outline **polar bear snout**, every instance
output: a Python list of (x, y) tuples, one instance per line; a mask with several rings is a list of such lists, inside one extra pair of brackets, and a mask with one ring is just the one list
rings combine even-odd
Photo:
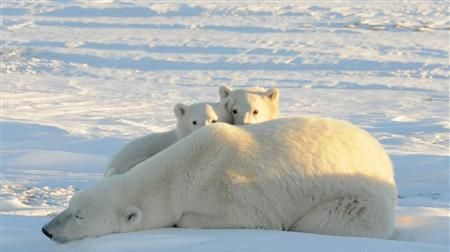
[(58, 232), (55, 229), (55, 228), (50, 227), (52, 226), (52, 222), (50, 222), (43, 226), (41, 230), (44, 235), (50, 239), (57, 242), (62, 243), (66, 241), (67, 240), (63, 238), (56, 235), (54, 235)]
[(50, 239), (57, 242), (62, 243), (66, 242), (70, 240), (68, 235), (67, 237), (67, 234), (66, 229), (71, 226), (72, 213), (69, 211), (67, 209), (56, 216), (48, 223), (43, 226), (41, 230), (45, 236), (46, 236)]
[[(62, 242), (63, 239), (61, 239), (56, 234), (60, 233), (61, 225), (62, 223), (61, 218), (61, 214), (59, 214), (48, 223), (43, 226), (41, 230), (44, 235), (50, 239), (58, 242)], [(62, 214), (64, 215), (67, 213), (63, 212)]]
[(54, 238), (53, 237), (53, 235), (51, 233), (47, 231), (46, 226), (45, 224), (42, 228), (42, 230), (41, 230), (44, 234), (46, 236), (50, 239)]

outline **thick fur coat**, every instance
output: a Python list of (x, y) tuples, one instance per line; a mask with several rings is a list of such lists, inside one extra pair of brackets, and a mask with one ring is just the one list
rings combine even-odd
[(367, 132), (347, 122), (324, 118), (307, 117), (280, 119), (252, 125), (236, 126), (220, 123), (198, 130), (149, 159), (145, 160), (127, 173), (102, 180), (96, 186), (76, 194), (71, 200), (68, 208), (43, 228), (54, 240), (62, 242), (80, 238), (118, 232), (126, 232), (174, 226), (193, 228), (257, 228), (309, 232), (322, 234), (386, 238), (390, 236), (394, 227), (394, 211), (397, 195), (391, 161), (381, 145)]
[(133, 140), (126, 145), (115, 154), (107, 166), (104, 176), (108, 177), (126, 172), (139, 163), (153, 156), (201, 127), (207, 126), (213, 123), (220, 122), (231, 123), (231, 116), (220, 103), (199, 103), (188, 105), (179, 103), (174, 108), (174, 112), (177, 118), (177, 124), (176, 129), (170, 131), (150, 134)]

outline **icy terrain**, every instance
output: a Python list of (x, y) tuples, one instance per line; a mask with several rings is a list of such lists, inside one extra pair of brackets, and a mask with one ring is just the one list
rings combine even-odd
[[(308, 251), (340, 250), (348, 251), (449, 251), (449, 113), (448, 68), (449, 36), (448, 5), (447, 1), (381, 2), (275, 2), (165, 3), (141, 1), (118, 3), (114, 1), (2, 1), (1, 100), (2, 139), (1, 162), (1, 248), (5, 251), (170, 251), (188, 250), (197, 251), (275, 251), (297, 251), (300, 247)], [(199, 230), (165, 229), (92, 238), (63, 245), (54, 244), (40, 233), (41, 226), (54, 214), (63, 209), (75, 191), (91, 186), (101, 179), (106, 163), (112, 154), (132, 138), (145, 134), (172, 129), (176, 120), (171, 109), (178, 102), (218, 101), (218, 86), (224, 84), (237, 88), (252, 86), (277, 87), (281, 89), (280, 108), (282, 116), (319, 115), (349, 120), (373, 133), (387, 149), (394, 163), (399, 191), (396, 232), (391, 240), (336, 237), (286, 232), (242, 230)]]

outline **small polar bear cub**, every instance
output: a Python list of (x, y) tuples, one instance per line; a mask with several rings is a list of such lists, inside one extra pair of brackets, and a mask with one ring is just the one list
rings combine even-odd
[(177, 125), (176, 132), (178, 139), (185, 137), (194, 131), (202, 127), (207, 126), (213, 123), (222, 122), (231, 123), (231, 115), (224, 108), (220, 103), (200, 103), (189, 105), (185, 105), (180, 103), (175, 106), (174, 111), (177, 118)]
[(175, 130), (164, 132), (151, 134), (135, 139), (126, 145), (113, 156), (105, 171), (104, 177), (109, 177), (115, 175), (124, 173), (131, 169), (136, 165), (158, 153), (165, 149), (179, 140), (185, 137), (194, 131), (202, 127), (218, 122), (222, 122), (231, 123), (231, 116), (223, 107), (220, 103), (199, 103), (188, 105), (179, 103), (173, 108), (177, 119), (177, 126)]
[(232, 116), (232, 124), (238, 125), (245, 124), (251, 124), (258, 123), (278, 118), (279, 112), (279, 90), (275, 88), (266, 89), (257, 87), (253, 88), (232, 90), (229, 86), (221, 86), (219, 90), (220, 98), (222, 104)]

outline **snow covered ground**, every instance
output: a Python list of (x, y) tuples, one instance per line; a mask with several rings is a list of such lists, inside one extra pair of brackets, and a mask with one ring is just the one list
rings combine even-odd
[[(1, 98), (2, 141), (1, 160), (1, 251), (147, 251), (151, 249), (161, 251), (191, 250), (196, 251), (272, 251), (276, 249), (291, 252), (300, 248), (310, 251), (338, 250), (353, 251), (449, 251), (449, 108), (448, 73), (449, 39), (448, 2), (435, 0), (402, 2), (391, 1), (363, 2), (359, 1), (317, 2), (244, 2), (190, 3), (137, 1), (130, 3), (111, 1), (2, 1)], [(349, 120), (371, 132), (382, 142), (394, 161), (399, 193), (396, 231), (391, 240), (339, 237), (284, 232), (245, 230), (198, 230), (164, 229), (86, 239), (63, 245), (55, 244), (40, 233), (41, 226), (54, 214), (64, 208), (75, 191), (94, 185), (101, 178), (108, 158), (130, 139), (141, 135), (173, 128), (176, 121), (171, 108), (178, 102), (218, 101), (218, 86), (224, 84), (235, 87), (260, 86), (281, 88), (281, 116), (312, 115), (328, 116)]]

